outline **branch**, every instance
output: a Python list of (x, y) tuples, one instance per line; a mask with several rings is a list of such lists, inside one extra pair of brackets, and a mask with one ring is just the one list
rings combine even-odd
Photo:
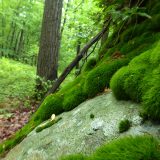
[(66, 68), (55, 83), (53, 87), (51, 88), (47, 94), (48, 96), (48, 94), (56, 92), (56, 91), (59, 87), (60, 85), (66, 77), (72, 70), (75, 66), (83, 57), (88, 49), (101, 38), (106, 31), (107, 31), (111, 21), (111, 18), (109, 18), (108, 23), (105, 27), (105, 29), (104, 27), (100, 33), (99, 33), (88, 42), (80, 52), (75, 58)]

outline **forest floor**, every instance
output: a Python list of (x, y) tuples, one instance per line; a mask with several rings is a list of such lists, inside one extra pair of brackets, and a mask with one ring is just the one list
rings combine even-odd
[(19, 129), (23, 127), (28, 121), (31, 114), (35, 111), (35, 107), (37, 102), (31, 98), (34, 93), (35, 81), (35, 68), (36, 67), (25, 64), (6, 58), (0, 58), (0, 143), (4, 140), (5, 140), (11, 136)]
[(28, 108), (27, 109), (21, 101), (21, 103), (18, 107), (14, 108), (11, 108), (8, 104), (7, 108), (4, 104), (0, 103), (0, 143), (5, 140), (9, 138), (13, 135), (14, 135), (16, 131), (22, 128), (28, 121), (31, 115), (35, 112), (36, 108), (38, 102), (31, 101), (30, 105), (32, 105)]

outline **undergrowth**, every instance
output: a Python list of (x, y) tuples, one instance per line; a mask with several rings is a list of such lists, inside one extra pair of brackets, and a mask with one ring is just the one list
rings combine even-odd
[(16, 61), (5, 58), (0, 58), (0, 102), (5, 101), (5, 98), (8, 97), (21, 99), (25, 99), (24, 98), (34, 94), (35, 80), (35, 67), (30, 66)]

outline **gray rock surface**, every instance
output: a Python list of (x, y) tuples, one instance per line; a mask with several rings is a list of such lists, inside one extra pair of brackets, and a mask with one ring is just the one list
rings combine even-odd
[[(160, 126), (151, 124), (153, 123), (148, 122), (144, 124), (141, 124), (141, 118), (139, 117), (138, 110), (140, 109), (140, 105), (133, 103), (129, 101), (117, 101), (111, 93), (105, 94), (98, 96), (83, 103), (73, 110), (72, 111), (61, 114), (62, 120), (55, 124), (49, 128), (45, 129), (39, 133), (36, 133), (34, 129), (22, 142), (10, 151), (4, 160), (58, 160), (62, 156), (70, 154), (79, 153), (89, 154), (93, 152), (97, 147), (104, 143), (112, 140), (119, 137), (128, 135), (151, 134), (158, 137), (160, 130)], [(124, 119), (128, 119), (132, 122), (132, 126), (130, 130), (122, 134), (118, 134), (118, 126), (119, 122)], [(89, 117), (93, 113), (94, 118)]]

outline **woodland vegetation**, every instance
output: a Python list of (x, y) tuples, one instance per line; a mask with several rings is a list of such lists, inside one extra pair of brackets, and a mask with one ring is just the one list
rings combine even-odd
[[(16, 101), (18, 106), (20, 103), (24, 107), (37, 106), (33, 109), (37, 111), (31, 115), (28, 123), (7, 140), (0, 143), (0, 153), (4, 153), (12, 148), (18, 143), (22, 141), (33, 129), (46, 120), (50, 118), (52, 114), (58, 115), (64, 112), (70, 111), (86, 100), (94, 97), (108, 88), (112, 89), (114, 96), (119, 100), (130, 100), (142, 105), (140, 114), (144, 120), (149, 120), (159, 123), (160, 119), (160, 52), (160, 15), (159, 11), (160, 7), (160, 0), (116, 0), (112, 1), (106, 0), (64, 0), (63, 5), (61, 0), (51, 4), (52, 0), (46, 0), (44, 5), (44, 0), (16, 1), (10, 3), (10, 0), (1, 0), (0, 16), (1, 20), (0, 24), (1, 28), (0, 41), (0, 106), (9, 103), (11, 103), (11, 109)], [(160, 160), (159, 140), (149, 136), (142, 136), (140, 137), (129, 137), (116, 141), (114, 141), (101, 147), (90, 156), (80, 155), (72, 155), (61, 159), (68, 160), (82, 160), (86, 159), (95, 160), (100, 160), (105, 158), (108, 160), (147, 160), (151, 159)], [(51, 23), (47, 23), (46, 17), (54, 19), (55, 13), (49, 11), (53, 5), (61, 5), (55, 9), (59, 16), (58, 20), (55, 24)], [(119, 132), (126, 131), (131, 126), (130, 121), (126, 120), (119, 123)], [(49, 55), (53, 50), (58, 52)], [(51, 37), (56, 34), (56, 40)], [(58, 60), (53, 64), (53, 58)], [(35, 87), (40, 83), (40, 88)], [(54, 26), (55, 30), (49, 30)], [(36, 74), (36, 65), (37, 67), (37, 77)], [(42, 67), (47, 66), (46, 70)], [(46, 41), (47, 37), (50, 40)]]

